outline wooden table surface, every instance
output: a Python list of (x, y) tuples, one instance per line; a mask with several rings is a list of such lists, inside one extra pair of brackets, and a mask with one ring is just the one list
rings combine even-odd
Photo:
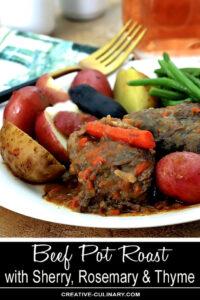
[[(82, 227), (63, 225), (39, 220), (24, 216), (1, 207), (0, 208), (0, 237), (50, 237), (54, 238), (61, 237), (122, 237), (200, 237), (200, 221), (177, 225), (140, 229), (103, 229)], [(101, 46), (107, 42), (118, 31), (122, 24), (121, 9), (121, 0), (110, 0), (106, 13), (102, 16), (95, 20), (84, 22), (76, 22), (65, 19), (60, 13), (58, 8), (56, 24), (56, 28), (52, 35), (52, 36), (80, 43), (96, 46)]]

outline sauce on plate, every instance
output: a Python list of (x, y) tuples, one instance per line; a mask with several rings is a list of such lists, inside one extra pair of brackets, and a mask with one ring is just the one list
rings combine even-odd
[[(152, 188), (149, 192), (149, 199), (148, 204), (135, 204), (134, 209), (130, 210), (130, 208), (128, 208), (121, 213), (116, 209), (109, 209), (105, 210), (98, 207), (96, 210), (91, 205), (91, 211), (87, 211), (87, 212), (104, 216), (129, 216), (146, 215), (160, 213), (187, 208), (193, 205), (186, 205), (175, 199), (168, 198), (168, 197), (160, 193), (155, 185), (152, 185)], [(81, 212), (79, 204), (79, 199), (78, 195), (80, 191), (80, 187), (75, 177), (70, 177), (62, 182), (58, 182), (46, 184), (44, 188), (44, 193), (43, 198), (48, 201), (65, 207), (70, 209), (75, 212)]]

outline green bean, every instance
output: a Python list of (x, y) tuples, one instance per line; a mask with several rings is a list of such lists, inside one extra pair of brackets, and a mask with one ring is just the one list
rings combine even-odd
[(171, 79), (175, 79), (176, 80), (175, 76), (174, 76), (167, 66), (166, 62), (162, 60), (158, 60), (159, 63), (162, 68), (169, 78), (170, 76)]
[(161, 77), (163, 78), (151, 78), (153, 79), (147, 78), (141, 79), (129, 81), (128, 80), (127, 85), (132, 86), (150, 86), (155, 85), (165, 87), (172, 88), (179, 91), (187, 93), (188, 91), (188, 89), (184, 86), (180, 84), (176, 81), (172, 79), (165, 77)]
[(186, 72), (196, 77), (199, 77), (200, 75), (200, 68), (181, 68), (179, 69), (183, 72)]
[(183, 73), (196, 85), (200, 88), (200, 79), (197, 78), (193, 75), (189, 73), (185, 72)]
[[(171, 78), (173, 78), (178, 84), (177, 79), (174, 75), (170, 70), (167, 64), (170, 60), (168, 55), (165, 52), (163, 55), (165, 59), (165, 61), (159, 61), (159, 63), (161, 66), (161, 68), (156, 70), (158, 74), (160, 71), (160, 75), (165, 73), (165, 74)], [(196, 98), (196, 94), (195, 94), (189, 89), (184, 84), (185, 90), (189, 97)], [(182, 69), (184, 73), (186, 69), (187, 70), (191, 72), (193, 71), (194, 73), (194, 69), (197, 71), (198, 70), (200, 70), (199, 68), (186, 68), (182, 68)], [(193, 75), (189, 75), (188, 77), (190, 76), (192, 76)], [(193, 83), (195, 80), (194, 78)], [(190, 77), (190, 81), (191, 79), (191, 77)], [(180, 82), (179, 83), (180, 85)]]
[[(185, 72), (190, 74), (196, 77), (200, 77), (200, 68), (179, 68), (181, 71), (185, 73)], [(155, 69), (154, 72), (159, 76), (165, 76), (166, 74), (166, 73), (162, 67), (161, 68)]]
[(163, 53), (163, 60), (158, 60), (160, 68), (154, 70), (154, 71), (158, 78), (147, 78), (129, 81), (126, 83), (130, 86), (152, 86), (149, 91), (149, 95), (159, 97), (164, 105), (173, 105), (187, 101), (193, 101), (200, 102), (200, 68), (177, 68), (175, 64), (171, 61), (167, 53)]
[(163, 56), (165, 62), (169, 62), (170, 60), (169, 55), (165, 52), (164, 51)]
[(173, 106), (181, 103), (184, 102), (188, 101), (192, 102), (192, 99), (191, 98), (187, 98), (183, 100), (172, 100), (161, 98), (161, 101), (164, 106)]
[(163, 56), (166, 63), (167, 67), (169, 70), (173, 75), (180, 83), (184, 85), (190, 90), (191, 94), (193, 94), (194, 98), (198, 99), (200, 102), (200, 89), (188, 78), (186, 76), (183, 72), (179, 70), (169, 58), (167, 54), (165, 53), (164, 52)]
[(154, 72), (158, 77), (162, 77), (167, 75), (165, 71), (164, 71), (162, 67), (161, 68), (155, 69)]
[(185, 94), (180, 93), (168, 90), (152, 87), (149, 92), (150, 95), (152, 96), (161, 97), (159, 98), (175, 99), (183, 99), (185, 98)]

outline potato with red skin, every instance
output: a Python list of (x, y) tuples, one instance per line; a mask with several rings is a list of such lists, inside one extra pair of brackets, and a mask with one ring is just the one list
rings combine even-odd
[(94, 69), (84, 69), (77, 74), (73, 81), (71, 85), (71, 87), (76, 86), (74, 85), (86, 84), (91, 86), (101, 93), (111, 98), (113, 98), (113, 93), (109, 83), (105, 75), (99, 71)]
[[(58, 161), (68, 165), (69, 161), (67, 146), (68, 136), (74, 131), (80, 129), (80, 126), (87, 122), (97, 119), (90, 115), (84, 114), (80, 112), (78, 108), (73, 102), (69, 100), (65, 103), (61, 103), (57, 104), (52, 107), (47, 107), (37, 118), (35, 124), (35, 132), (37, 141), (52, 154), (55, 156)], [(57, 128), (54, 123), (54, 117), (57, 125)]]
[(192, 152), (174, 152), (162, 158), (158, 163), (156, 167), (156, 182), (158, 187), (164, 194), (178, 199), (184, 202), (189, 203), (196, 203), (200, 202), (200, 155)]
[(55, 127), (51, 118), (51, 117), (46, 110), (39, 115), (38, 116), (35, 123), (35, 128), (36, 138), (39, 143), (53, 155), (60, 162), (64, 164), (68, 164), (69, 160), (69, 158), (67, 148), (67, 139), (63, 137)]
[(35, 135), (34, 134), (34, 127), (36, 118), (39, 113), (45, 109), (49, 105), (49, 101), (38, 87), (32, 86), (28, 86), (15, 91), (12, 95), (8, 103), (5, 108), (3, 115), (3, 121), (9, 121), (25, 132), (31, 136)]
[(56, 85), (55, 80), (48, 74), (44, 74), (37, 80), (36, 85), (38, 87), (43, 91), (44, 95), (48, 97), (50, 102), (50, 104), (54, 105), (55, 103), (64, 102), (70, 99), (70, 98), (67, 92)]
[(54, 116), (53, 121), (55, 126), (61, 133), (67, 137), (73, 132), (80, 129), (81, 126), (86, 123), (89, 122), (96, 120), (97, 120), (97, 118), (91, 115), (86, 114), (78, 112), (62, 111), (60, 111)]
[[(37, 141), (52, 154), (56, 157), (56, 159), (64, 164), (68, 164), (69, 160), (67, 148), (68, 135), (64, 135), (62, 131), (58, 130), (54, 124), (53, 120), (55, 116), (61, 112), (61, 117), (63, 111), (68, 113), (71, 117), (71, 121), (72, 121), (76, 124), (77, 122), (80, 123), (80, 121), (78, 117), (80, 112), (77, 105), (73, 103), (73, 102), (69, 100), (64, 103), (58, 103), (51, 107), (47, 107), (37, 118), (35, 124), (35, 132)], [(61, 124), (67, 130), (69, 134), (73, 132), (75, 128), (71, 124), (68, 119), (64, 118), (65, 119), (61, 118), (61, 122), (58, 120)], [(73, 120), (72, 116), (76, 118)]]

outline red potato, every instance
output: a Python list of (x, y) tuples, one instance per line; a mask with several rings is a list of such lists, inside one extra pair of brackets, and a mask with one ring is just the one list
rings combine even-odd
[(33, 137), (34, 131), (34, 127), (36, 118), (38, 114), (42, 111), (49, 105), (49, 101), (38, 87), (32, 86), (28, 86), (23, 88), (22, 88), (17, 91), (13, 92), (13, 93), (8, 103), (5, 108), (3, 115), (3, 121), (9, 121), (15, 125), (23, 131)]
[(67, 148), (67, 139), (62, 135), (60, 133), (55, 127), (52, 120), (50, 115), (49, 115), (47, 110), (44, 110), (37, 118), (35, 124), (35, 128), (36, 138), (39, 143), (52, 154), (53, 154), (58, 161), (64, 164), (68, 163), (69, 161), (68, 153)]
[(97, 119), (96, 117), (86, 114), (78, 112), (62, 111), (60, 112), (59, 112), (54, 116), (53, 121), (56, 128), (63, 134), (67, 137), (73, 132), (80, 129), (81, 125), (85, 124), (85, 123), (93, 121)]
[(165, 194), (169, 196), (177, 198), (187, 203), (196, 203), (200, 202), (200, 155), (195, 153), (189, 152), (174, 152), (162, 158), (158, 163), (156, 167), (156, 182), (159, 189)]
[(101, 93), (111, 98), (113, 98), (113, 93), (109, 83), (105, 75), (99, 71), (94, 69), (84, 69), (77, 74), (72, 83), (71, 86), (72, 87), (76, 85), (85, 84), (87, 84), (91, 86)]
[(78, 106), (73, 103), (73, 102), (69, 100), (64, 103), (58, 103), (51, 107), (48, 107), (37, 117), (35, 125), (35, 132), (38, 142), (52, 154), (56, 157), (58, 161), (64, 164), (68, 164), (69, 160), (68, 156), (67, 145), (68, 138), (63, 135), (55, 126), (53, 122), (53, 119), (56, 114), (61, 111), (75, 112), (79, 112)]
[(36, 85), (38, 87), (42, 90), (45, 95), (49, 98), (50, 104), (52, 104), (52, 105), (59, 102), (64, 102), (70, 99), (70, 98), (67, 92), (56, 85), (55, 80), (48, 74), (44, 74), (37, 80)]

